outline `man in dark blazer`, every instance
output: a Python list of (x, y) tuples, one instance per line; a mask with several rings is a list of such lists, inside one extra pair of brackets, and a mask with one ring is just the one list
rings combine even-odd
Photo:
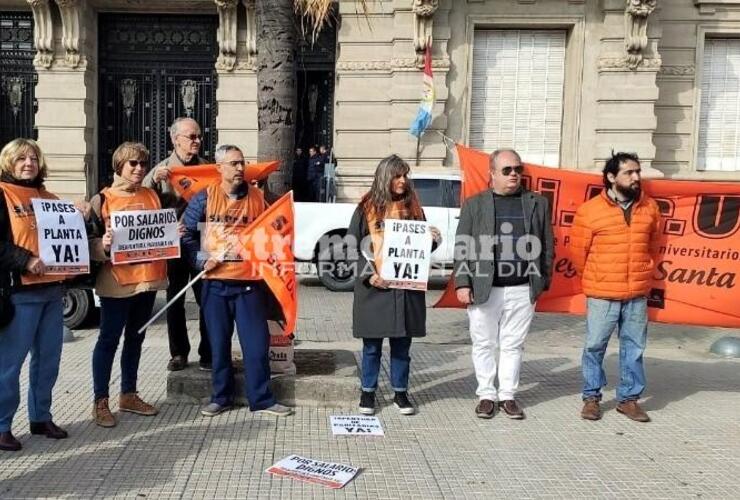
[[(481, 418), (493, 418), (497, 401), (499, 409), (512, 419), (524, 419), (524, 413), (515, 399), (522, 359), (523, 345), (534, 314), (535, 303), (539, 295), (549, 288), (554, 254), (554, 245), (548, 200), (539, 194), (529, 191), (522, 186), (523, 163), (517, 152), (510, 149), (500, 149), (490, 156), (491, 188), (467, 200), (462, 207), (455, 243), (455, 286), (458, 300), (468, 306), (473, 361), (478, 385), (476, 393), (480, 399), (474, 413)], [(498, 376), (499, 387), (494, 385)]]

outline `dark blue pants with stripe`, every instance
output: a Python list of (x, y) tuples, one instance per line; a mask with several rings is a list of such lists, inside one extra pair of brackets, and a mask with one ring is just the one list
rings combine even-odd
[(251, 410), (255, 411), (272, 406), (276, 401), (268, 385), (270, 378), (269, 355), (269, 333), (266, 317), (266, 300), (262, 288), (254, 284), (205, 279), (203, 283), (202, 294), (202, 308), (207, 325), (212, 354), (212, 381), (213, 389), (211, 401), (221, 405), (232, 405), (234, 396), (233, 369), (231, 354), (231, 341), (235, 324), (243, 355), (246, 396)]

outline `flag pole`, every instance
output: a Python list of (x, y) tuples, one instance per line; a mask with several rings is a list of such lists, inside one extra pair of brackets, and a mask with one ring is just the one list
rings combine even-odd
[(174, 297), (143, 325), (143, 326), (136, 332), (140, 334), (144, 331), (155, 321), (176, 301), (183, 295), (199, 280), (204, 276), (207, 271), (204, 269), (189, 282), (185, 286), (182, 290), (177, 293)]
[(420, 164), (420, 145), (421, 133), (417, 136), (416, 151), (416, 161), (415, 165), (417, 168)]

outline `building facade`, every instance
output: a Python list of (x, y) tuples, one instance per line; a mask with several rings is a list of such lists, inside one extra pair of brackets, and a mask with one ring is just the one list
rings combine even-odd
[[(456, 160), (442, 136), (485, 150), (515, 146), (527, 161), (561, 168), (598, 169), (613, 149), (638, 152), (649, 175), (683, 179), (740, 180), (740, 0), (368, 0), (369, 12), (362, 13), (354, 0), (340, 0), (337, 6), (337, 21), (314, 45), (301, 40), (298, 49), (298, 144), (324, 143), (332, 147), (338, 160), (340, 199), (355, 199), (366, 188), (379, 159), (394, 152), (425, 169), (456, 168)], [(204, 157), (211, 157), (217, 143), (237, 143), (252, 159), (257, 151), (256, 25), (254, 0), (0, 0), (0, 142), (20, 135), (37, 137), (50, 161), (50, 189), (70, 197), (93, 193), (110, 176), (110, 153), (122, 140), (137, 139), (150, 146), (155, 160), (165, 157), (171, 147), (166, 127), (176, 116), (192, 116), (200, 122), (204, 133)], [(433, 123), (419, 142), (407, 132), (421, 98), (421, 55), (431, 43), (436, 97)]]

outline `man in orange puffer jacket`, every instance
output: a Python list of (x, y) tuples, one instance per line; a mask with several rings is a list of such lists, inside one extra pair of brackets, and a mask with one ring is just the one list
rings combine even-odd
[(584, 381), (582, 419), (597, 420), (601, 418), (600, 401), (602, 396), (601, 389), (606, 383), (603, 360), (611, 333), (618, 327), (620, 343), (620, 382), (616, 390), (618, 402), (617, 411), (636, 421), (649, 422), (649, 417), (637, 403), (645, 387), (643, 359), (647, 335), (647, 296), (655, 263), (654, 258), (660, 233), (660, 213), (657, 203), (640, 190), (640, 162), (636, 155), (622, 152), (611, 155), (603, 170), (605, 191), (578, 207), (571, 233), (571, 251), (573, 263), (582, 281), (582, 289), (587, 298), (586, 340), (582, 356), (582, 369)]

